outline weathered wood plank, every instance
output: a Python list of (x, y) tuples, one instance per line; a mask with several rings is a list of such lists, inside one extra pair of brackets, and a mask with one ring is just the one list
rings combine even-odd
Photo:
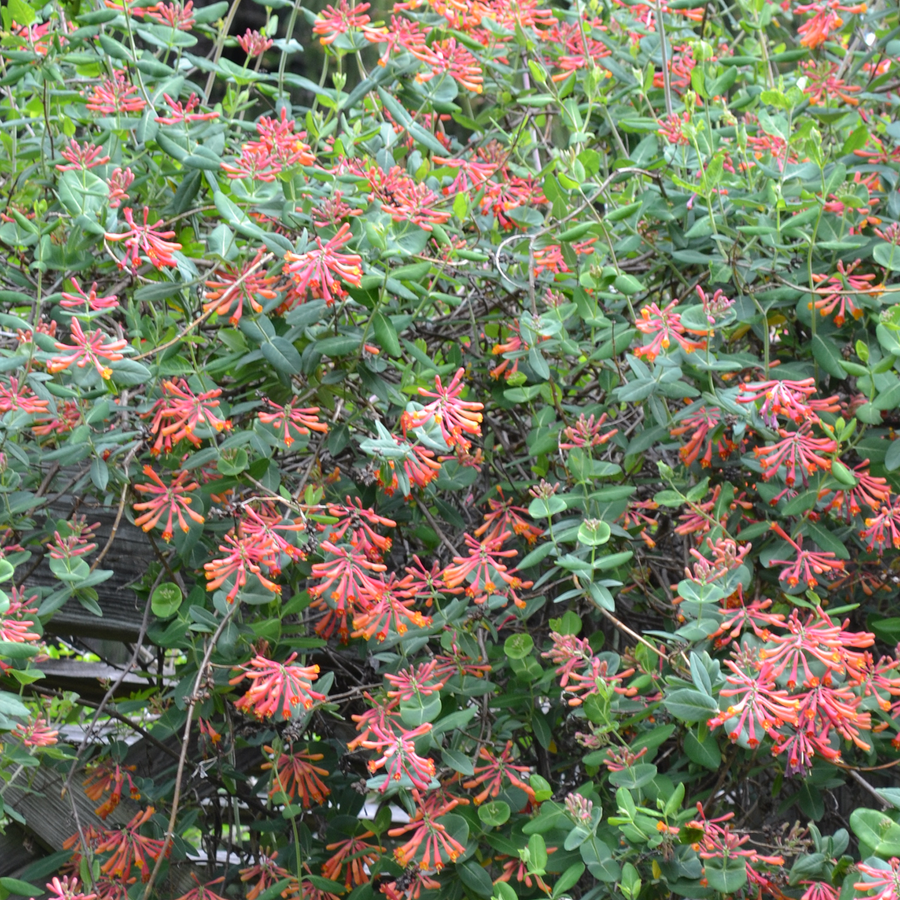
[[(104, 822), (94, 811), (97, 804), (86, 795), (78, 777), (74, 779), (67, 798), (60, 797), (67, 774), (43, 768), (28, 771), (27, 781), (12, 783), (6, 790), (5, 803), (25, 818), (25, 831), (34, 835), (40, 842), (53, 851), (61, 850), (63, 842), (79, 830), (72, 809), (74, 803), (82, 828), (94, 827), (103, 830), (126, 824), (142, 807), (125, 796)], [(189, 875), (193, 865), (174, 865), (170, 871), (169, 886), (161, 885), (163, 893), (169, 891), (183, 893), (195, 885)]]
[[(111, 569), (114, 573), (110, 579), (95, 587), (103, 617), (98, 617), (73, 598), (56, 612), (46, 626), (47, 633), (57, 635), (86, 636), (131, 642), (137, 637), (143, 615), (143, 605), (129, 586), (143, 576), (148, 566), (156, 557), (145, 533), (129, 522), (123, 514), (112, 546), (102, 562), (102, 568)], [(77, 505), (71, 498), (65, 498), (52, 506), (50, 513), (54, 519), (68, 519), (76, 504), (78, 514), (84, 515), (89, 523), (99, 522), (95, 540), (101, 548), (106, 544), (117, 515), (117, 508), (98, 506), (88, 499)], [(49, 569), (49, 559), (45, 558), (29, 577), (25, 586), (41, 586), (57, 588), (61, 585)]]
[(15, 824), (8, 824), (5, 828), (5, 833), (0, 835), (0, 877), (15, 877), (20, 874), (23, 868), (43, 855), (43, 850), (32, 837)]

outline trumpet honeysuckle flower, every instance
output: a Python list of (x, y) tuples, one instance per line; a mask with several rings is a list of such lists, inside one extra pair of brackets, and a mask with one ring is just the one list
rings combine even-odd
[[(101, 865), (101, 872), (113, 878), (127, 879), (131, 876), (133, 868), (137, 869), (143, 882), (149, 881), (151, 866), (162, 855), (165, 845), (164, 840), (141, 835), (138, 829), (154, 815), (155, 810), (152, 806), (137, 813), (128, 823), (117, 830), (108, 830), (102, 833), (95, 852), (110, 855)], [(167, 856), (170, 848), (166, 852)]]
[(388, 835), (395, 838), (412, 833), (403, 845), (395, 849), (394, 856), (398, 863), (403, 866), (409, 865), (421, 850), (422, 856), (418, 867), (423, 870), (433, 869), (440, 871), (449, 862), (455, 862), (465, 851), (465, 847), (449, 834), (445, 826), (438, 819), (457, 806), (468, 801), (461, 798), (446, 798), (439, 796), (439, 792), (433, 792), (423, 796), (416, 788), (412, 792), (416, 805), (415, 815), (408, 824), (388, 830)]
[(146, 501), (134, 504), (134, 509), (143, 514), (135, 519), (135, 524), (147, 532), (160, 523), (165, 514), (166, 519), (163, 529), (163, 539), (168, 542), (173, 538), (173, 518), (177, 517), (180, 529), (186, 533), (190, 527), (185, 519), (185, 515), (197, 524), (202, 524), (205, 520), (203, 516), (191, 509), (192, 498), (188, 494), (199, 486), (196, 482), (186, 483), (190, 477), (187, 472), (181, 471), (167, 485), (150, 465), (143, 467), (143, 474), (152, 482), (133, 486), (135, 490), (151, 497)]
[(267, 397), (265, 401), (267, 407), (271, 412), (259, 412), (257, 416), (260, 422), (271, 426), (279, 437), (285, 447), (290, 447), (299, 437), (308, 435), (313, 431), (323, 434), (327, 433), (328, 427), (327, 423), (321, 422), (318, 417), (320, 411), (319, 407), (295, 407), (296, 397), (290, 403), (280, 406)]
[(128, 341), (124, 339), (113, 339), (98, 328), (89, 335), (83, 331), (80, 321), (74, 317), (70, 323), (72, 346), (56, 341), (56, 348), (65, 354), (53, 356), (47, 365), (47, 370), (52, 374), (66, 370), (73, 364), (82, 369), (92, 364), (102, 379), (107, 380), (112, 377), (113, 371), (110, 367), (104, 365), (102, 361), (114, 362), (125, 358), (120, 351), (128, 347)]
[(324, 244), (321, 238), (315, 237), (316, 248), (300, 254), (286, 252), (284, 258), (286, 262), (285, 271), (294, 282), (300, 292), (309, 291), (314, 298), (323, 298), (329, 304), (346, 295), (346, 291), (341, 284), (342, 280), (356, 287), (360, 287), (362, 275), (361, 256), (342, 253), (338, 250), (351, 240), (352, 236), (348, 224), (344, 223), (334, 237)]
[(798, 473), (804, 486), (808, 485), (810, 476), (820, 470), (831, 471), (831, 460), (828, 455), (837, 451), (837, 442), (830, 438), (816, 438), (811, 436), (812, 424), (807, 420), (793, 433), (779, 427), (778, 433), (782, 440), (770, 446), (757, 447), (753, 451), (763, 470), (763, 480), (769, 481), (784, 467), (784, 481), (791, 488), (798, 482)]
[(273, 797), (279, 794), (287, 796), (292, 804), (296, 798), (305, 809), (324, 803), (331, 791), (320, 778), (329, 776), (329, 771), (313, 764), (324, 759), (323, 754), (311, 753), (307, 750), (296, 750), (290, 747), (287, 752), (278, 752), (267, 745), (264, 750), (271, 758), (260, 768), (272, 771), (269, 795)]
[(197, 426), (207, 426), (215, 433), (231, 429), (231, 422), (221, 417), (217, 411), (220, 404), (221, 389), (217, 388), (196, 394), (183, 379), (163, 380), (162, 387), (163, 395), (144, 416), (153, 416), (150, 429), (155, 438), (150, 454), (155, 456), (164, 452), (168, 454), (179, 441), (186, 440), (197, 448), (202, 441), (195, 433)]
[(124, 72), (116, 71), (112, 78), (106, 79), (94, 86), (88, 99), (86, 105), (89, 110), (107, 115), (115, 115), (141, 112), (146, 107), (146, 101), (138, 95), (138, 87), (131, 84), (126, 78)]
[(227, 263), (217, 268), (205, 282), (204, 313), (214, 308), (217, 315), (221, 317), (228, 316), (231, 326), (238, 326), (244, 312), (245, 301), (254, 313), (262, 313), (263, 307), (256, 297), (266, 300), (274, 300), (278, 295), (280, 288), (274, 287), (279, 279), (277, 275), (266, 275), (264, 271), (253, 268), (259, 265), (264, 255), (264, 251), (259, 249), (252, 260), (242, 265)]
[(528, 765), (514, 765), (512, 752), (514, 744), (508, 740), (498, 756), (489, 747), (479, 747), (478, 758), (483, 764), (474, 766), (474, 777), (462, 784), (465, 789), (471, 790), (479, 787), (483, 790), (473, 798), (476, 805), (482, 803), (490, 797), (497, 797), (506, 782), (522, 790), (534, 801), (535, 791), (520, 777), (531, 770)]
[(271, 660), (259, 654), (239, 668), (241, 673), (229, 680), (231, 685), (240, 684), (246, 677), (254, 683), (236, 703), (236, 707), (253, 715), (259, 719), (270, 718), (280, 713), (285, 720), (290, 719), (296, 709), (311, 709), (315, 703), (325, 701), (327, 696), (312, 689), (312, 683), (319, 678), (319, 665), (305, 666), (293, 664), (298, 655), (295, 651), (282, 663)]
[(149, 208), (145, 206), (143, 212), (143, 225), (135, 223), (131, 207), (123, 208), (123, 215), (130, 229), (122, 233), (105, 233), (106, 240), (114, 242), (125, 241), (126, 257), (119, 262), (119, 268), (125, 268), (127, 264), (134, 273), (141, 264), (141, 254), (145, 254), (153, 266), (159, 269), (169, 266), (176, 266), (176, 261), (172, 254), (182, 249), (182, 244), (168, 240), (176, 235), (174, 231), (156, 231), (163, 224), (163, 220), (158, 220), (152, 227), (148, 224)]
[(266, 37), (258, 31), (247, 28), (244, 34), (237, 36), (236, 40), (243, 51), (247, 54), (248, 58), (254, 58), (259, 56), (272, 47), (274, 43), (273, 39)]

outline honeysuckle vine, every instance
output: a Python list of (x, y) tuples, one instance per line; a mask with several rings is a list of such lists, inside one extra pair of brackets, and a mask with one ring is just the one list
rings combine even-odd
[[(740, 898), (900, 900), (900, 797), (891, 775), (900, 758), (900, 620), (895, 573), (900, 541), (900, 403), (898, 10), (887, 5), (753, 1), (667, 3), (414, 0), (381, 7), (344, 0), (317, 10), (289, 0), (236, 3), (7, 0), (0, 8), (0, 520), (0, 816), (50, 840), (19, 799), (53, 771), (65, 778), (73, 834), (46, 859), (0, 879), (1, 894), (69, 900), (429, 900)], [(88, 620), (102, 637), (114, 574), (136, 598), (135, 644), (108, 662), (124, 669), (100, 701), (48, 684), (41, 663), (85, 653), (61, 621)], [(89, 822), (74, 803), (79, 788), (95, 807)], [(116, 547), (147, 547), (126, 564)]]

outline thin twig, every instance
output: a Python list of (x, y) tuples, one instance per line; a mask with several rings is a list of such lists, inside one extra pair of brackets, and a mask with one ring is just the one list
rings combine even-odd
[(149, 900), (155, 880), (172, 843), (181, 794), (184, 770), (189, 744), (193, 710), (199, 698), (200, 687), (204, 678), (213, 652), (218, 640), (237, 608), (237, 603), (228, 612), (209, 641), (196, 677), (192, 691), (186, 702), (186, 718), (175, 781), (172, 807), (163, 845), (142, 895), (142, 900)]
[[(177, 344), (191, 331), (199, 326), (219, 310), (221, 304), (213, 303), (207, 311), (184, 327), (180, 333), (170, 340), (131, 359), (138, 361), (155, 355)], [(255, 271), (269, 261), (274, 258), (274, 253), (268, 253), (248, 268), (232, 285), (232, 291), (237, 288)]]

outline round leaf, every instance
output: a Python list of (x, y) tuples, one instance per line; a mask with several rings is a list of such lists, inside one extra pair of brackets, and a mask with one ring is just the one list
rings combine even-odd
[(180, 607), (183, 600), (182, 590), (175, 583), (164, 583), (157, 586), (151, 597), (151, 609), (154, 615), (161, 619), (165, 619), (174, 615)]
[(498, 827), (502, 825), (509, 819), (511, 812), (509, 805), (503, 801), (497, 800), (486, 803), (479, 807), (478, 812), (478, 817), (483, 824), (489, 827)]
[(528, 634), (515, 634), (507, 638), (504, 644), (504, 652), (507, 657), (511, 659), (523, 659), (531, 653), (534, 646), (533, 638)]

